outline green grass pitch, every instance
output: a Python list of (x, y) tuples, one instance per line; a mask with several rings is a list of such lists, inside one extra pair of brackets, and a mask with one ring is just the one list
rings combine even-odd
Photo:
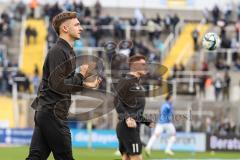
[[(162, 151), (153, 151), (152, 155), (150, 158), (146, 158), (146, 156), (144, 156), (144, 160), (152, 160), (169, 159), (167, 160), (176, 159), (206, 159), (216, 159), (214, 160), (223, 159), (240, 159), (240, 153), (236, 152), (206, 152), (202, 153), (196, 152), (175, 152), (175, 156), (169, 156), (165, 155)], [(75, 148), (73, 149), (74, 157), (77, 160), (120, 160), (120, 157), (114, 155), (115, 150), (107, 149), (87, 149)], [(28, 153), (28, 147), (0, 147), (0, 160), (24, 160), (26, 157)], [(52, 156), (52, 154), (49, 158), (49, 160), (54, 160)]]

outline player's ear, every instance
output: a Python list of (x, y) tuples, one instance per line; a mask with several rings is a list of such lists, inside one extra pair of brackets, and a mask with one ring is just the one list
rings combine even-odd
[(68, 27), (65, 25), (63, 25), (62, 28), (65, 33), (68, 32)]
[(67, 21), (63, 23), (62, 24), (60, 27), (61, 30), (65, 33), (67, 33), (69, 28), (69, 25)]

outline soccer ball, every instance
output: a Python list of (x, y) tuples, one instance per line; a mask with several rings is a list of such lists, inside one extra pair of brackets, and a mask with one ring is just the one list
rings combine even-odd
[(207, 49), (208, 50), (214, 50), (218, 47), (220, 43), (220, 39), (218, 35), (216, 33), (210, 32), (208, 33), (206, 33), (203, 38), (202, 43), (203, 48)]

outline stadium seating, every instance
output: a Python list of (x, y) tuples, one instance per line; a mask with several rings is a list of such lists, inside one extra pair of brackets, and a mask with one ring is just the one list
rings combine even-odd
[(0, 105), (1, 103), (0, 108), (1, 112), (0, 113), (0, 119), (1, 123), (7, 125), (2, 127), (16, 127), (14, 121), (15, 123), (14, 118), (14, 113), (13, 106), (13, 102), (11, 97), (1, 96), (0, 97)]
[[(195, 52), (194, 51), (193, 43), (191, 35), (192, 31), (196, 28), (199, 28), (200, 37), (204, 36), (203, 35), (207, 30), (209, 26), (195, 23), (188, 23), (190, 24), (186, 24), (183, 29), (182, 32), (178, 38), (174, 45), (170, 51), (167, 55), (166, 59), (163, 61), (163, 65), (167, 67), (169, 70), (167, 71), (170, 71), (174, 64), (177, 64), (182, 63), (185, 65), (186, 65), (188, 61)], [(163, 76), (166, 78), (168, 76), (169, 72)]]
[(31, 44), (27, 45), (25, 38), (25, 41), (23, 49), (23, 53), (22, 58), (20, 62), (20, 66), (21, 70), (29, 76), (33, 76), (35, 66), (36, 64), (39, 69), (40, 73), (43, 65), (44, 57), (45, 59), (46, 43), (46, 35), (47, 35), (46, 31), (46, 27), (44, 21), (45, 20), (31, 19), (30, 19), (26, 21), (25, 28), (28, 26), (30, 26), (37, 29), (37, 34), (38, 32), (37, 39), (37, 43), (35, 44), (32, 39)]

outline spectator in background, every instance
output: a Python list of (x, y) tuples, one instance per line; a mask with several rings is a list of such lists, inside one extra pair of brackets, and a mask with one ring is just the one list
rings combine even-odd
[[(144, 14), (143, 13), (143, 18), (140, 23), (140, 24), (142, 27), (146, 27), (148, 23), (149, 20), (146, 18)], [(141, 30), (140, 33), (141, 36), (146, 36), (147, 32), (146, 30)]]
[(62, 12), (62, 10), (59, 6), (58, 2), (56, 2), (53, 6), (49, 8), (48, 13), (50, 23), (51, 22), (54, 16), (61, 12)]
[(227, 25), (231, 20), (233, 5), (232, 7), (232, 2), (228, 1), (230, 2), (227, 2), (225, 11), (224, 16), (224, 18)]
[(36, 45), (37, 40), (37, 36), (38, 34), (36, 28), (32, 28), (31, 26), (27, 26), (26, 30), (25, 31), (26, 39), (27, 41), (27, 45), (29, 45), (31, 41), (31, 37), (33, 37), (34, 42)]
[(170, 32), (170, 27), (172, 22), (171, 21), (171, 17), (172, 16), (168, 15), (164, 18), (164, 23), (166, 31), (169, 32)]
[(99, 0), (97, 0), (94, 6), (95, 13), (95, 17), (97, 17), (101, 16), (102, 8), (102, 6)]
[(218, 134), (222, 136), (231, 135), (229, 136), (234, 135), (235, 135), (236, 131), (236, 125), (233, 120), (228, 119), (230, 118), (225, 118), (225, 120), (224, 118), (218, 128)]
[(193, 40), (194, 44), (194, 50), (196, 51), (198, 48), (198, 44), (199, 32), (197, 28), (193, 30), (192, 35)]
[(89, 7), (87, 7), (85, 8), (84, 17), (91, 17), (91, 11)]
[(201, 77), (200, 75), (199, 81), (199, 85), (200, 97), (205, 97), (205, 87), (206, 77), (207, 76), (203, 75)]
[(82, 17), (84, 15), (84, 11), (85, 7), (82, 1), (79, 2), (75, 1), (73, 2), (74, 12), (75, 10), (78, 14), (79, 12)]
[(177, 78), (177, 74), (178, 68), (177, 64), (174, 64), (172, 71), (173, 72), (172, 77), (173, 78)]
[(8, 13), (4, 11), (4, 12), (1, 13), (0, 24), (0, 40), (4, 37), (10, 38), (12, 35), (12, 30), (10, 25), (11, 19)]
[(228, 72), (226, 71), (224, 75), (224, 79), (223, 94), (223, 100), (229, 100), (229, 94), (231, 79), (231, 77), (230, 77)]
[(212, 16), (214, 25), (217, 25), (217, 23), (220, 17), (220, 11), (218, 6), (216, 5), (215, 5), (212, 11)]
[[(185, 67), (182, 62), (181, 62), (179, 66), (179, 69), (178, 70), (182, 72), (186, 71), (185, 70)], [(181, 76), (180, 74), (179, 78), (183, 78), (184, 76), (185, 75), (181, 73)]]
[(103, 36), (99, 26), (94, 26), (92, 29), (91, 35), (93, 42), (93, 47), (98, 47), (99, 45), (100, 40), (102, 36)]
[(10, 84), (9, 86), (10, 73), (7, 71), (7, 67), (3, 67), (2, 76), (2, 77), (1, 92), (4, 93), (8, 92), (7, 91), (11, 92), (11, 90), (9, 90), (10, 86), (9, 88)]
[(240, 3), (239, 3), (237, 8), (237, 12), (238, 20), (240, 20)]
[(221, 38), (226, 37), (226, 29), (224, 24), (223, 26), (221, 26), (220, 36)]
[(220, 57), (216, 59), (216, 64), (215, 65), (218, 70), (230, 69), (229, 68), (229, 66), (228, 66), (223, 58)]
[(221, 93), (222, 91), (223, 86), (223, 82), (219, 74), (218, 75), (217, 73), (216, 78), (213, 84), (214, 84), (215, 92), (215, 100), (217, 100), (218, 102)]
[(64, 5), (63, 3), (65, 10), (69, 11), (73, 11), (74, 10), (74, 6), (73, 5), (70, 1), (66, 0), (65, 0)]
[(123, 25), (121, 20), (117, 19), (114, 21), (114, 37), (120, 39), (120, 40), (124, 38), (125, 37), (124, 34)]
[(30, 87), (30, 82), (28, 78), (23, 72), (19, 70), (13, 77), (13, 79), (17, 77), (22, 79), (18, 81), (16, 81), (17, 85), (18, 91), (23, 92), (29, 92), (30, 90), (29, 91)]
[(208, 64), (205, 60), (202, 64), (202, 69), (200, 70), (204, 71), (208, 71), (209, 69)]
[(133, 18), (135, 18), (137, 22), (137, 26), (138, 24), (140, 26), (142, 22), (143, 22), (145, 18), (143, 14), (139, 8), (137, 8), (134, 10), (134, 14)]
[(196, 62), (192, 62), (191, 67), (191, 71), (193, 71), (193, 72), (197, 70)]
[(31, 11), (30, 16), (30, 18), (34, 18), (35, 16), (35, 10), (38, 6), (38, 4), (37, 0), (31, 0), (30, 4), (29, 5)]
[(212, 77), (210, 76), (206, 76), (205, 85), (205, 89), (210, 88), (212, 86), (213, 82)]
[(34, 74), (40, 75), (39, 74), (39, 69), (37, 65), (35, 63), (34, 70)]
[(240, 21), (239, 19), (236, 23), (235, 28), (236, 26), (235, 32), (236, 30), (236, 36), (237, 42), (240, 42)]
[[(130, 26), (133, 28), (135, 28), (136, 27), (138, 22), (136, 18), (131, 18), (129, 21)], [(131, 35), (132, 39), (135, 39), (136, 37), (136, 33), (135, 29), (131, 29)]]
[(212, 134), (214, 129), (212, 121), (210, 117), (207, 117), (205, 120), (205, 132), (209, 134)]
[(147, 26), (148, 33), (149, 37), (149, 41), (152, 42), (154, 37), (154, 34), (156, 29), (156, 25), (153, 20), (149, 20)]
[(218, 134), (222, 136), (226, 136), (227, 135), (230, 128), (230, 125), (228, 121), (230, 121), (228, 119), (224, 119), (222, 122), (222, 124), (221, 122), (218, 128)]
[[(223, 35), (221, 38), (221, 45), (220, 43), (221, 48), (226, 48), (227, 49), (231, 48), (231, 41), (226, 35), (226, 33), (224, 37)], [(227, 58), (227, 52), (226, 51), (224, 52), (220, 52), (217, 56), (218, 58), (222, 58), (226, 60)]]
[(15, 16), (16, 20), (21, 21), (22, 21), (22, 18), (25, 13), (26, 9), (26, 7), (22, 0), (20, 0), (17, 5), (16, 8), (16, 12)]
[(202, 13), (204, 18), (204, 21), (202, 22), (207, 23), (209, 22), (209, 16), (210, 18), (209, 13), (209, 9), (206, 7), (205, 7)]
[(180, 20), (179, 16), (176, 14), (175, 13), (172, 19), (173, 31), (174, 34), (175, 32), (175, 30), (176, 26)]
[(47, 19), (49, 16), (50, 3), (49, 5), (48, 3), (44, 5), (43, 8), (43, 13), (42, 13), (44, 18)]
[(235, 61), (234, 65), (235, 67), (239, 72), (240, 68), (240, 58), (239, 58)]
[(31, 30), (32, 30), (30, 26), (27, 26), (26, 31), (25, 29), (25, 34), (27, 42), (27, 46), (28, 45), (30, 44)]
[(154, 52), (150, 52), (148, 59), (149, 62), (154, 62), (157, 58), (155, 53)]
[(161, 25), (162, 21), (161, 17), (160, 16), (158, 12), (154, 21), (157, 25)]

